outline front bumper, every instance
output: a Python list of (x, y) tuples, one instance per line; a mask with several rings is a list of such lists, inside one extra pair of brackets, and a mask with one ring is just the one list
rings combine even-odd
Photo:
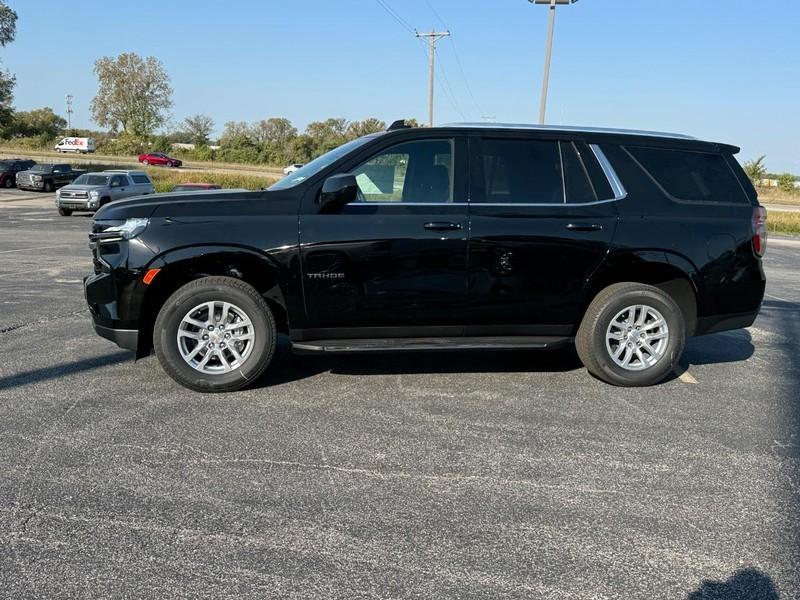
[(55, 204), (57, 208), (73, 210), (92, 211), (96, 211), (99, 206), (99, 201), (90, 199), (81, 199), (61, 198), (60, 196), (56, 198)]
[(100, 325), (95, 321), (93, 324), (95, 330), (100, 336), (117, 344), (121, 348), (135, 352), (138, 352), (138, 330), (120, 329), (116, 329)]

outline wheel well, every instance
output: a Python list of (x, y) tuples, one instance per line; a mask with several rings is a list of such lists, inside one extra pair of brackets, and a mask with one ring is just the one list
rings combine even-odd
[(658, 288), (669, 295), (678, 305), (685, 319), (687, 336), (693, 335), (697, 325), (697, 297), (694, 286), (686, 273), (671, 265), (656, 263), (645, 263), (626, 267), (606, 274), (591, 285), (584, 310), (600, 291), (612, 284), (626, 282), (633, 282), (651, 285)]
[(240, 256), (233, 257), (222, 254), (185, 260), (162, 268), (151, 284), (147, 286), (140, 309), (139, 328), (139, 337), (137, 357), (147, 356), (152, 348), (152, 337), (154, 324), (159, 311), (168, 297), (184, 285), (194, 280), (209, 276), (227, 276), (241, 280), (251, 285), (263, 296), (273, 313), (279, 333), (288, 333), (289, 329), (288, 318), (275, 272), (264, 265), (264, 260), (256, 257)]

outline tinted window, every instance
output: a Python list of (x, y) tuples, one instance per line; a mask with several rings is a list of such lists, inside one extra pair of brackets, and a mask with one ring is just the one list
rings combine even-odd
[(312, 177), (322, 170), (374, 138), (376, 136), (366, 136), (344, 144), (329, 152), (320, 156), (296, 171), (292, 174), (280, 180), (268, 188), (272, 190), (289, 189)]
[(576, 146), (571, 142), (562, 142), (561, 145), (563, 169), (564, 169), (564, 180), (566, 192), (566, 199), (568, 203), (587, 203), (596, 201), (597, 199), (594, 189), (587, 172), (584, 166), (582, 158)]
[(131, 176), (135, 184), (149, 184), (150, 182), (149, 178), (145, 175), (141, 174), (135, 174)]
[(125, 186), (127, 183), (127, 178), (123, 176), (119, 175), (117, 175), (112, 178), (112, 185), (116, 187), (117, 186)]
[(76, 185), (78, 185), (106, 186), (109, 180), (108, 176), (91, 174), (83, 174), (76, 179), (73, 183)]
[(672, 196), (679, 199), (697, 201), (740, 202), (744, 203), (748, 201), (732, 170), (721, 154), (656, 148), (628, 147), (628, 151), (649, 173), (663, 189)]
[(350, 171), (355, 174), (364, 202), (443, 203), (452, 202), (453, 192), (453, 145), (452, 140), (423, 140), (399, 144), (388, 149), (373, 157)]
[(564, 203), (564, 192), (560, 156), (558, 142), (506, 139), (484, 139), (483, 144), (483, 155), (485, 203), (520, 203), (527, 204)]

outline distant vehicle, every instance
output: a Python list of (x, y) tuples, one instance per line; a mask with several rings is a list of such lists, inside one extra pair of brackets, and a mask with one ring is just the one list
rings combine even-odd
[(75, 170), (68, 164), (36, 164), (28, 170), (18, 172), (16, 176), (16, 184), (18, 188), (49, 192), (68, 184), (72, 182), (78, 177), (86, 172), (82, 170)]
[(145, 165), (163, 166), (172, 167), (179, 167), (182, 165), (182, 161), (178, 159), (170, 157), (164, 153), (154, 152), (156, 153), (146, 153), (139, 155), (138, 160), (141, 163)]
[(95, 146), (93, 138), (83, 137), (64, 137), (56, 144), (54, 148), (56, 152), (92, 153), (95, 151)]
[(289, 175), (293, 173), (304, 166), (303, 164), (298, 163), (287, 166), (283, 170), (284, 175)]
[(175, 186), (171, 189), (171, 192), (199, 191), (204, 190), (217, 190), (222, 189), (220, 185), (216, 184), (202, 183), (183, 183)]
[(149, 176), (143, 171), (109, 170), (101, 172), (86, 173), (77, 178), (74, 182), (58, 190), (56, 194), (55, 204), (61, 216), (70, 216), (73, 211), (95, 211), (109, 202), (129, 197), (155, 193), (153, 183)]
[(8, 159), (0, 161), (0, 187), (10, 188), (16, 186), (16, 173), (29, 169), (37, 163), (35, 161), (26, 159)]

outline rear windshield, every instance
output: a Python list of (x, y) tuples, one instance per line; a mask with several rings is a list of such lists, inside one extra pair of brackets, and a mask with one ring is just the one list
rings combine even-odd
[(749, 201), (730, 166), (722, 154), (659, 148), (627, 147), (628, 151), (650, 175), (669, 195), (680, 200), (720, 202), (748, 203)]

